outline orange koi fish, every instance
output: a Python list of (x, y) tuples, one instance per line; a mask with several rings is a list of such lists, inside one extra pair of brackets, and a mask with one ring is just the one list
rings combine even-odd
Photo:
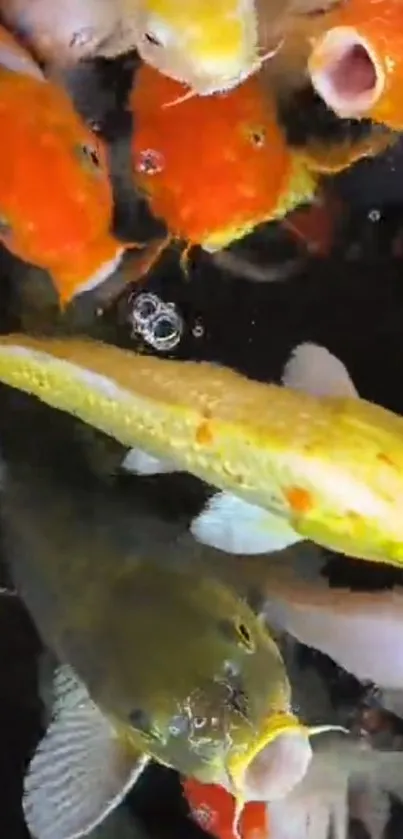
[(117, 267), (125, 247), (111, 232), (113, 200), (105, 152), (99, 141), (86, 126), (63, 89), (44, 78), (39, 68), (29, 55), (4, 29), (0, 27), (0, 131), (2, 152), (0, 158), (0, 240), (8, 250), (20, 258), (48, 271), (59, 294), (61, 304), (66, 304), (76, 295), (102, 282)]
[(193, 818), (198, 823), (200, 827), (219, 839), (269, 839), (269, 823), (266, 802), (249, 802), (245, 804), (235, 832), (234, 826), (236, 809), (236, 799), (222, 787), (214, 784), (205, 784), (193, 779), (182, 779), (182, 788)]
[(330, 16), (331, 23), (323, 34), (315, 41), (308, 60), (308, 70), (313, 85), (330, 109), (343, 118), (370, 118), (398, 131), (403, 130), (403, 101), (402, 97), (403, 73), (403, 3), (399, 0), (350, 0)]
[(259, 223), (282, 216), (291, 208), (311, 198), (317, 183), (300, 158), (290, 152), (277, 121), (274, 103), (261, 88), (258, 77), (254, 76), (230, 92), (212, 97), (187, 96), (183, 85), (163, 76), (145, 64), (139, 69), (131, 96), (131, 107), (136, 122), (132, 145), (133, 168), (136, 184), (146, 195), (153, 213), (164, 220), (173, 237), (213, 252), (221, 249), (250, 232)]

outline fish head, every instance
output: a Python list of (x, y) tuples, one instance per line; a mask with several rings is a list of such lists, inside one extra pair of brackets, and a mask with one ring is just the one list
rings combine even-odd
[(400, 2), (378, 2), (371, 0), (369, 5), (362, 0), (357, 0), (353, 3), (346, 3), (332, 13), (329, 24), (323, 31), (321, 37), (312, 39), (310, 53), (307, 64), (308, 73), (316, 91), (330, 109), (341, 118), (369, 118), (394, 130), (401, 131), (403, 124), (401, 100), (402, 69), (401, 54), (402, 7)]
[(361, 118), (370, 115), (382, 95), (385, 85), (385, 75), (378, 57), (370, 42), (361, 36), (359, 31), (350, 26), (339, 26), (330, 29), (315, 46), (309, 58), (308, 67), (313, 86), (328, 106), (341, 118)]
[(113, 201), (106, 152), (98, 138), (84, 123), (65, 92), (54, 83), (40, 81), (30, 76), (4, 70), (0, 75), (0, 124), (3, 140), (3, 153), (1, 162), (0, 213), (0, 237), (5, 246), (18, 257), (51, 272), (62, 301), (70, 299), (78, 288), (89, 285), (105, 266), (113, 262), (122, 249), (111, 233)]
[(186, 84), (191, 91), (202, 96), (232, 89), (257, 69), (260, 63), (257, 45), (257, 18), (254, 0), (219, 0), (215, 3), (207, 3), (203, 0), (189, 0), (185, 3), (180, 0), (140, 0), (136, 26), (138, 40), (137, 48), (143, 60), (168, 76)]
[[(273, 216), (282, 195), (287, 189), (292, 167), (292, 157), (278, 122), (274, 103), (262, 89), (259, 78), (255, 75), (227, 94), (208, 97), (196, 96), (180, 102), (185, 86), (144, 65), (138, 71), (131, 97), (131, 109), (135, 115), (135, 130), (131, 143), (134, 180), (146, 195), (153, 213), (163, 219), (174, 235), (211, 251), (224, 247), (247, 233), (257, 224)], [(178, 104), (166, 107), (177, 100)]]
[[(119, 610), (127, 631), (130, 619), (136, 626), (141, 617), (141, 647), (131, 661), (120, 653), (109, 658), (102, 694), (92, 688), (92, 694), (107, 714), (117, 720), (122, 735), (134, 748), (142, 750), (158, 761), (202, 782), (219, 783), (244, 800), (259, 799), (266, 794), (265, 783), (277, 759), (272, 743), (291, 729), (300, 733), (302, 727), (290, 711), (290, 688), (280, 652), (264, 624), (232, 589), (212, 579), (194, 579), (192, 575), (178, 575), (174, 591), (168, 592), (168, 579), (164, 584), (165, 600), (160, 614), (150, 606), (149, 588), (165, 582), (149, 580), (145, 588), (137, 576), (136, 589), (126, 594), (132, 605), (131, 611), (122, 606)], [(308, 737), (304, 730), (304, 755), (310, 757)], [(282, 761), (292, 768), (293, 761)], [(109, 632), (107, 642), (112, 643)]]

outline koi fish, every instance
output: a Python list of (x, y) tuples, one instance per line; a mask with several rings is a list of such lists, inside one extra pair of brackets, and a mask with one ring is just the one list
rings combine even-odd
[(135, 121), (135, 129), (132, 141), (132, 158), (135, 183), (145, 194), (152, 212), (164, 220), (173, 237), (184, 240), (190, 245), (199, 245), (211, 252), (221, 249), (250, 232), (259, 223), (284, 216), (289, 209), (311, 198), (315, 190), (316, 180), (298, 156), (290, 153), (277, 121), (274, 102), (264, 94), (256, 77), (251, 78), (226, 95), (205, 98), (195, 96), (168, 108), (185, 93), (183, 86), (159, 74), (148, 66), (142, 66), (137, 74), (130, 102)]
[(2, 153), (0, 163), (0, 240), (8, 250), (21, 259), (34, 264), (49, 272), (62, 304), (66, 304), (76, 295), (101, 283), (117, 268), (126, 247), (111, 233), (113, 200), (105, 151), (98, 139), (86, 126), (63, 89), (45, 78), (34, 61), (4, 29), (0, 28), (0, 131), (2, 139)]
[(306, 539), (357, 558), (403, 566), (403, 419), (383, 408), (361, 399), (343, 364), (324, 348), (308, 344), (298, 347), (284, 369), (283, 380), (286, 387), (255, 382), (231, 370), (216, 365), (148, 357), (89, 340), (33, 338), (21, 335), (0, 336), (0, 381), (39, 398), (47, 404), (75, 416), (131, 448), (123, 466), (138, 474), (187, 471), (219, 490), (191, 525), (191, 532), (198, 541), (231, 553), (255, 554), (278, 551)]
[[(144, 537), (138, 540), (126, 494), (102, 479), (80, 457), (86, 447), (73, 444), (71, 459), (64, 458), (66, 438), (50, 430), (46, 436), (46, 452), (43, 456), (35, 435), (11, 434), (2, 421), (2, 475), (1, 498), (2, 529), (14, 584), (57, 664), (47, 702), (52, 704), (51, 719), (28, 767), (24, 781), (23, 809), (30, 832), (37, 839), (78, 839), (102, 823), (135, 784), (150, 758), (203, 781), (227, 784), (236, 801), (234, 824), (250, 798), (286, 793), (303, 777), (312, 756), (310, 736), (320, 730), (308, 728), (292, 711), (290, 685), (280, 652), (265, 623), (233, 587), (219, 580), (184, 548), (171, 552), (172, 561), (166, 562), (165, 544), (154, 537), (159, 528), (146, 528), (141, 508), (134, 516)], [(275, 771), (284, 761), (284, 751), (289, 757), (287, 774)]]
[(322, 35), (313, 41), (308, 61), (308, 72), (314, 88), (330, 109), (341, 118), (369, 118), (400, 132), (403, 127), (403, 108), (401, 94), (403, 75), (403, 38), (402, 34), (403, 8), (400, 0), (350, 0), (331, 16), (331, 22)]

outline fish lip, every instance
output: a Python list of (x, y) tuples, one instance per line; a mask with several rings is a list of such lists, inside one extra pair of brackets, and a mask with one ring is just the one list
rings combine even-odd
[[(309, 740), (309, 731), (292, 713), (270, 714), (264, 727), (262, 736), (241, 756), (237, 755), (228, 762), (227, 767), (228, 775), (232, 782), (233, 794), (239, 793), (244, 801), (264, 801), (282, 798), (304, 777), (312, 757), (312, 751)], [(278, 772), (278, 761), (282, 762), (281, 768), (287, 771)], [(282, 750), (280, 754), (275, 747), (279, 745)]]
[(201, 97), (228, 93), (247, 79), (255, 72), (257, 68), (256, 59), (251, 60), (244, 62), (240, 62), (240, 69), (235, 73), (228, 76), (218, 77), (212, 77), (207, 81), (198, 83), (197, 81), (190, 87), (196, 95)]
[[(346, 26), (339, 26), (331, 29), (321, 38), (312, 51), (308, 61), (308, 70), (311, 81), (314, 88), (328, 106), (341, 118), (358, 118), (364, 116), (375, 106), (383, 92), (386, 81), (385, 73), (377, 55), (369, 43), (354, 27)], [(352, 51), (355, 47), (361, 47), (365, 52), (374, 69), (375, 83), (369, 90), (364, 90), (360, 93), (351, 94), (347, 91), (343, 93), (338, 91), (332, 80), (332, 72), (342, 60), (347, 60)]]

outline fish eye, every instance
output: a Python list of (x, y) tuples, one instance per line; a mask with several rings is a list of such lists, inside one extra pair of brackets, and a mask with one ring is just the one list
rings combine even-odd
[(78, 147), (77, 152), (79, 159), (85, 164), (89, 166), (92, 171), (99, 169), (101, 164), (99, 154), (97, 150), (93, 145), (87, 144), (83, 144)]
[(150, 44), (157, 47), (162, 47), (163, 45), (161, 41), (151, 32), (146, 32), (144, 35), (144, 40), (148, 42)]
[(250, 137), (251, 141), (253, 145), (259, 148), (264, 146), (265, 142), (265, 133), (263, 129), (259, 130), (260, 129), (256, 129), (251, 132)]
[(205, 726), (207, 721), (205, 717), (201, 716), (195, 716), (193, 719), (193, 724), (194, 728), (199, 730)]
[(237, 630), (241, 639), (245, 646), (249, 649), (254, 646), (253, 644), (250, 631), (246, 624), (242, 622), (237, 622)]
[(220, 629), (223, 635), (230, 641), (237, 641), (240, 646), (247, 652), (250, 653), (254, 652), (255, 646), (248, 626), (241, 620), (235, 619), (234, 621), (228, 620), (224, 620), (220, 622)]

